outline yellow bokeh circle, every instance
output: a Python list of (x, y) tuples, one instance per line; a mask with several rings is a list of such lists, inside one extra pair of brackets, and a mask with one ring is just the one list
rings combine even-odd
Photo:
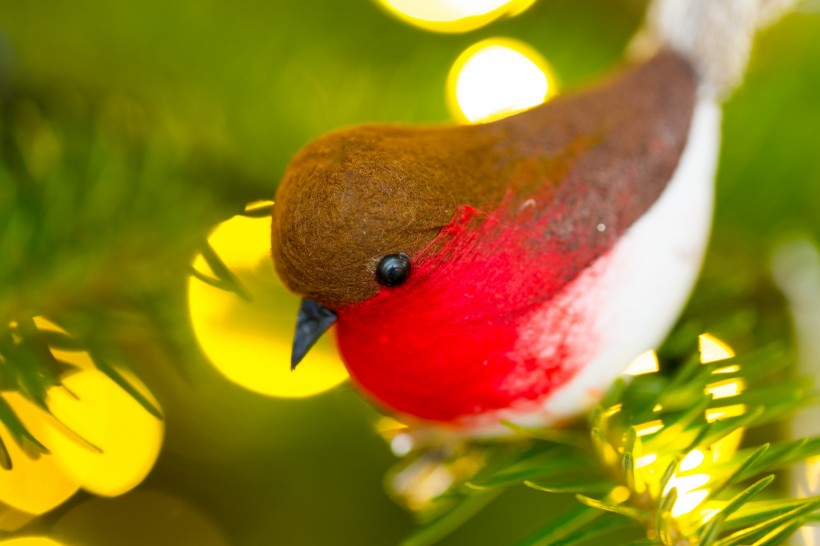
[(5, 540), (0, 540), (0, 546), (63, 546), (62, 543), (58, 542), (46, 537), (38, 536), (29, 536), (25, 537), (21, 537)]
[[(0, 514), (0, 527), (16, 527), (18, 521), (25, 521), (24, 514), (40, 515), (58, 506), (67, 500), (80, 488), (99, 495), (110, 496), (122, 494), (139, 484), (149, 472), (158, 456), (163, 439), (164, 425), (110, 378), (97, 369), (87, 353), (80, 350), (70, 351), (51, 349), (52, 356), (77, 367), (75, 371), (61, 378), (62, 385), (49, 388), (46, 399), (47, 412), (16, 392), (3, 393), (2, 397), (33, 436), (48, 449), (48, 453), (39, 453), (34, 449), (22, 449), (6, 428), (0, 425), (0, 435), (12, 461), (12, 470), (0, 471), (0, 503), (22, 513), (10, 511)], [(121, 375), (158, 407), (148, 391), (138, 380), (126, 371), (118, 370)], [(58, 326), (38, 316), (34, 321), (38, 329), (69, 335)]]
[(557, 93), (557, 81), (550, 66), (540, 53), (523, 42), (507, 38), (492, 38), (475, 44), (467, 49), (458, 57), (449, 73), (447, 85), (448, 104), (454, 117), (462, 122), (472, 123), (493, 121), (538, 105), (548, 100)]
[[(305, 397), (326, 391), (347, 379), (347, 373), (335, 350), (332, 331), (327, 333), (311, 350), (295, 371), (290, 371), (290, 356), (295, 325), (300, 299), (287, 291), (275, 275), (270, 255), (270, 220), (266, 218), (251, 218), (236, 216), (218, 226), (209, 237), (208, 242), (253, 300), (246, 301), (233, 292), (218, 288), (195, 277), (190, 278), (188, 288), (190, 319), (201, 348), (213, 365), (228, 379), (250, 390), (272, 396), (292, 398)], [(213, 276), (206, 262), (200, 255), (194, 262), (194, 268), (203, 274)]]
[(434, 32), (455, 33), (467, 32), (484, 26), (501, 17), (517, 15), (531, 6), (536, 0), (377, 0), (378, 4), (398, 19), (417, 27)]
[[(129, 394), (103, 373), (94, 368), (71, 375), (63, 380), (64, 387), (55, 387), (49, 391), (48, 404), (52, 413), (64, 428), (50, 428), (44, 441), (63, 465), (67, 475), (78, 481), (85, 490), (103, 496), (116, 496), (131, 490), (145, 478), (153, 466), (160, 452), (164, 434), (164, 424), (145, 409)], [(127, 377), (130, 383), (138, 387), (144, 396), (151, 396), (134, 377)]]
[[(36, 515), (46, 513), (69, 499), (80, 487), (80, 481), (67, 474), (62, 463), (54, 453), (32, 457), (21, 448), (4, 426), (0, 424), (0, 436), (8, 452), (13, 465), (11, 470), (0, 470), (0, 502), (20, 511)], [(14, 392), (3, 393), (2, 398), (12, 409), (33, 436), (48, 446), (44, 438), (53, 428), (48, 414), (18, 393)]]

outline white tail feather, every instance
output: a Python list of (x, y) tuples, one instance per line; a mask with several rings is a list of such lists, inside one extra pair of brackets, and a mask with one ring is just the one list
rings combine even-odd
[(645, 54), (647, 50), (668, 47), (682, 54), (693, 64), (700, 80), (702, 92), (719, 98), (726, 97), (741, 81), (747, 65), (755, 33), (760, 28), (773, 22), (795, 4), (798, 0), (654, 0), (649, 10), (646, 28), (636, 42), (634, 50)]

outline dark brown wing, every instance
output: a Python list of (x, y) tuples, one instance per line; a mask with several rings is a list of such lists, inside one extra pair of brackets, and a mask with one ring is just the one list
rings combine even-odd
[[(551, 222), (545, 235), (562, 249), (584, 248), (584, 256), (576, 264), (581, 268), (608, 247), (655, 202), (672, 176), (686, 141), (696, 95), (695, 76), (687, 63), (673, 53), (663, 53), (643, 64), (629, 69), (604, 84), (493, 123), (458, 127), (425, 127), (373, 126), (345, 130), (317, 139), (300, 152), (289, 167), (277, 194), (273, 220), (273, 255), (279, 275), (292, 290), (334, 308), (367, 299), (378, 291), (373, 269), (382, 255), (403, 252), (411, 256), (428, 245), (451, 219), (458, 206), (467, 205), (490, 212), (497, 210), (505, 198), (521, 203), (537, 195), (537, 213)], [(606, 226), (604, 233), (594, 229), (599, 223)]]

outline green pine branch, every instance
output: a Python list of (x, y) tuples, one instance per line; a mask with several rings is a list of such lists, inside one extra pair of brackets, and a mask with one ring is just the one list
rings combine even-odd
[[(422, 525), (403, 542), (403, 546), (427, 546), (437, 542), (467, 522), (495, 498), (514, 487), (527, 487), (548, 494), (573, 494), (577, 505), (552, 517), (537, 531), (516, 546), (603, 544), (629, 529), (646, 537), (635, 544), (667, 546), (700, 545), (730, 546), (739, 544), (780, 545), (802, 525), (819, 517), (820, 498), (790, 499), (775, 485), (778, 471), (820, 454), (820, 437), (736, 446), (742, 434), (793, 414), (814, 399), (808, 378), (781, 379), (791, 360), (784, 349), (772, 346), (738, 357), (702, 365), (697, 352), (676, 359), (678, 366), (662, 366), (661, 371), (616, 382), (584, 425), (568, 430), (530, 429), (507, 423), (519, 441), (462, 443), (443, 457), (439, 447), (417, 450), (398, 464), (391, 477), (395, 495), (415, 512)], [(444, 491), (425, 500), (417, 497), (430, 486), (431, 467), (447, 474), (455, 482)], [(715, 384), (743, 386), (739, 394), (713, 398)]]
[[(203, 254), (213, 274), (194, 273), (245, 298), (247, 293), (204, 240), (208, 229), (236, 213), (256, 216), (270, 213), (270, 205), (243, 206), (253, 196), (249, 189), (258, 184), (223, 154), (211, 153), (195, 140), (176, 138), (167, 125), (176, 121), (153, 114), (145, 105), (120, 94), (4, 78), (0, 96), (0, 393), (16, 392), (47, 412), (47, 392), (77, 368), (53, 355), (57, 351), (86, 352), (95, 366), (158, 418), (161, 412), (113, 365), (129, 367), (131, 355), (117, 344), (115, 332), (127, 329), (135, 318), (154, 324), (153, 337), (178, 361), (196, 351), (189, 337), (174, 335), (188, 327), (179, 307), (185, 297), (180, 291), (191, 272), (190, 262), (197, 253)], [(0, 396), (0, 421), (14, 442), (33, 456), (47, 451)], [(0, 442), (0, 468), (14, 465), (4, 443)], [(46, 317), (62, 330), (36, 327), (34, 317)], [(230, 194), (203, 190), (202, 186), (232, 189)]]

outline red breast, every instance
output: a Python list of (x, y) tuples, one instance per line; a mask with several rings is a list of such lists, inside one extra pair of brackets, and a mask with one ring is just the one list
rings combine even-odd
[[(661, 196), (676, 169), (687, 140), (695, 102), (696, 81), (688, 63), (672, 53), (665, 53), (592, 90), (570, 95), (501, 121), (466, 129), (475, 131), (478, 154), (465, 154), (471, 143), (464, 128), (437, 128), (428, 150), (418, 153), (419, 172), (430, 172), (430, 164), (459, 173), (464, 189), (440, 189), (440, 208), (450, 220), (431, 230), (429, 225), (407, 237), (408, 244), (373, 230), (369, 219), (361, 220), (373, 239), (391, 239), (382, 248), (366, 251), (367, 267), (341, 274), (338, 285), (351, 287), (348, 293), (293, 279), (308, 263), (336, 250), (295, 250), (289, 243), (310, 242), (313, 235), (301, 233), (286, 210), (274, 216), (274, 258), (285, 283), (338, 314), (338, 343), (353, 379), (383, 407), (423, 419), (451, 422), (506, 408), (526, 409), (543, 401), (583, 369), (599, 342), (588, 328), (590, 308), (558, 303), (574, 282), (594, 283), (593, 265), (602, 264), (621, 238)], [(374, 282), (374, 269), (381, 255), (407, 251), (413, 271), (401, 286), (381, 287)], [(342, 216), (338, 223), (322, 219), (329, 234), (359, 229), (357, 220)], [(285, 188), (275, 208), (287, 208), (294, 190)], [(368, 217), (367, 202), (346, 214)], [(454, 141), (452, 155), (446, 152), (447, 130)], [(339, 184), (355, 194), (360, 190), (343, 181)], [(340, 149), (332, 165), (345, 164)], [(425, 207), (435, 206), (435, 200), (424, 195)], [(355, 246), (357, 250), (373, 243), (370, 238)], [(471, 184), (490, 186), (496, 189), (469, 188)], [(379, 210), (379, 217), (390, 217), (390, 211)], [(412, 227), (413, 216), (402, 220)], [(470, 199), (471, 191), (482, 198)], [(321, 282), (333, 284), (332, 276)]]

